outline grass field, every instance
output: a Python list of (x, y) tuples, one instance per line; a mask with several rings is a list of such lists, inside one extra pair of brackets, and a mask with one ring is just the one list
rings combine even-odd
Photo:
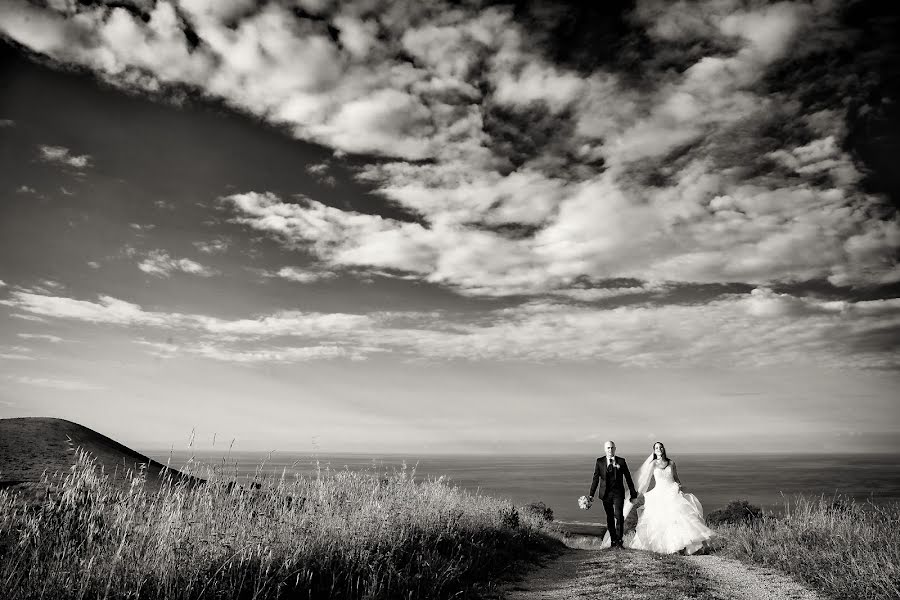
[(561, 547), (541, 519), (500, 500), (468, 493), (440, 480), (416, 482), (410, 469), (387, 473), (320, 470), (314, 477), (268, 478), (244, 490), (228, 484), (227, 467), (194, 474), (208, 479), (203, 483), (167, 480), (150, 487), (139, 474), (124, 485), (101, 473), (85, 453), (79, 453), (73, 469), (42, 482), (51, 492), (43, 502), (25, 504), (10, 491), (0, 491), (0, 584), (6, 600), (92, 598), (454, 598), (477, 597), (499, 583), (500, 575), (527, 559), (556, 551)]
[(786, 502), (784, 513), (767, 515), (746, 524), (719, 527), (725, 546), (723, 552), (740, 560), (766, 565), (787, 573), (832, 597), (844, 600), (884, 600), (900, 598), (900, 504), (884, 506), (829, 498), (809, 498), (799, 497)]

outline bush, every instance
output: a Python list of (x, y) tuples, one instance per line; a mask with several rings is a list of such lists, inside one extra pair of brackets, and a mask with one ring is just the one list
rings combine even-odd
[(513, 505), (500, 509), (500, 513), (502, 526), (511, 529), (517, 529), (520, 524), (520, 518), (518, 510)]
[(762, 517), (762, 509), (751, 504), (746, 500), (732, 500), (725, 508), (716, 510), (709, 513), (706, 519), (708, 525), (712, 527), (724, 525), (732, 525), (751, 524)]
[(529, 514), (537, 518), (551, 523), (554, 519), (553, 509), (549, 507), (543, 502), (533, 502), (525, 507), (525, 511)]

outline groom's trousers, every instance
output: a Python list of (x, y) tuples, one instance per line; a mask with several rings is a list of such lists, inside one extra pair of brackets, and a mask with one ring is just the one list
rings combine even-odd
[(624, 494), (618, 494), (614, 492), (604, 496), (602, 501), (607, 518), (607, 526), (612, 543), (622, 541), (624, 530), (624, 517), (623, 513), (624, 507)]

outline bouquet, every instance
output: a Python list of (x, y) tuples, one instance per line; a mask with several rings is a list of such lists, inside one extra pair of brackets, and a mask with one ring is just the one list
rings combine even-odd
[(582, 495), (578, 500), (578, 505), (581, 510), (588, 510), (591, 505), (591, 499), (586, 496)]

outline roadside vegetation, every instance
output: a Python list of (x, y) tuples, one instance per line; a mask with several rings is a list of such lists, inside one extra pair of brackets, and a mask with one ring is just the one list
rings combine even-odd
[(725, 547), (718, 552), (744, 561), (768, 566), (786, 573), (831, 597), (846, 600), (883, 600), (900, 598), (900, 503), (882, 505), (839, 498), (814, 498), (798, 497), (785, 501), (784, 511), (768, 514), (742, 501), (733, 502), (725, 509), (709, 514), (709, 522), (717, 527)]
[(259, 477), (242, 488), (231, 483), (224, 467), (197, 474), (207, 481), (165, 479), (160, 486), (148, 486), (141, 473), (122, 482), (102, 473), (80, 450), (71, 471), (43, 479), (44, 498), (29, 503), (9, 491), (0, 491), (0, 585), (6, 600), (101, 598), (188, 599), (325, 598), (475, 598), (491, 591), (507, 573), (531, 559), (558, 552), (561, 547), (544, 512), (519, 509), (508, 502), (463, 491), (443, 479), (416, 482), (413, 470), (356, 473), (321, 469), (311, 477)]

